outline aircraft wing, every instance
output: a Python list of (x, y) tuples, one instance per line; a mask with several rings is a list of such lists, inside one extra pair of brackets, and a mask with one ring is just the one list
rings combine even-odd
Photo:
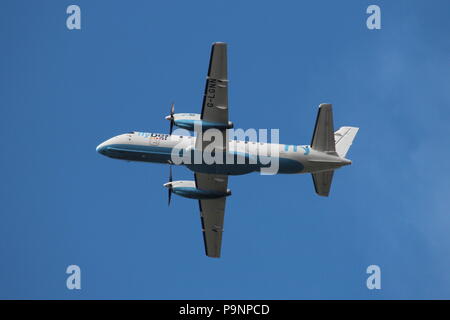
[[(225, 43), (214, 43), (212, 47), (205, 89), (202, 106), (201, 119), (206, 122), (212, 122), (220, 124), (228, 125), (228, 86), (227, 63), (227, 47)], [(224, 218), (226, 197), (214, 199), (199, 200), (200, 214), (206, 256), (220, 258)], [(226, 192), (228, 184), (228, 176), (216, 174), (199, 173), (195, 173), (195, 182), (198, 189)], [(222, 138), (217, 140), (203, 139), (197, 138), (195, 148), (197, 150), (204, 150), (208, 145), (218, 151), (226, 152), (228, 148), (228, 137), (225, 129), (220, 129)], [(196, 136), (199, 137), (199, 131)]]
[[(203, 100), (201, 119), (206, 122), (212, 122), (224, 125), (228, 125), (228, 87), (227, 64), (227, 47), (226, 43), (216, 42), (212, 46), (207, 78)], [(223, 128), (214, 130), (220, 130), (222, 139), (216, 140), (215, 138), (197, 139), (195, 147), (196, 150), (204, 150), (209, 144), (210, 148), (214, 147), (217, 152), (225, 152), (228, 148), (228, 137), (226, 129)], [(196, 136), (200, 136), (199, 131)]]
[[(226, 197), (204, 200), (199, 200), (200, 214), (206, 256), (220, 258), (223, 228)], [(195, 173), (195, 177), (196, 187), (200, 189), (226, 192), (228, 183), (228, 176), (224, 175), (199, 173)]]
[(201, 119), (205, 121), (224, 124), (228, 124), (228, 86), (227, 63), (227, 47), (226, 43), (217, 42), (212, 45), (211, 53), (207, 77), (204, 95), (201, 115)]

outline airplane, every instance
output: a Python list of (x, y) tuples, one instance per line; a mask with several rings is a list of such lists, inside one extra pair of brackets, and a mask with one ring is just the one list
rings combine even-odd
[[(252, 142), (237, 140), (229, 140), (228, 132), (235, 126), (229, 121), (228, 100), (227, 43), (217, 42), (212, 45), (201, 114), (175, 113), (173, 103), (166, 119), (170, 121), (170, 134), (165, 134), (142, 132), (132, 132), (119, 135), (109, 139), (97, 146), (96, 151), (108, 157), (123, 160), (170, 164), (169, 182), (162, 185), (168, 189), (168, 202), (170, 206), (172, 193), (184, 197), (198, 200), (205, 252), (206, 256), (216, 258), (221, 257), (221, 248), (226, 198), (232, 194), (228, 187), (228, 176), (247, 174), (260, 171), (267, 167), (267, 163), (262, 161), (262, 148), (269, 147), (277, 151), (270, 159), (278, 161), (278, 173), (290, 174), (311, 173), (316, 193), (321, 196), (329, 196), (334, 170), (353, 163), (345, 157), (359, 129), (355, 127), (345, 126), (334, 132), (332, 104), (320, 104), (310, 145), (290, 145)], [(194, 181), (172, 181), (173, 155), (179, 153), (194, 154), (207, 149), (210, 145), (220, 155), (232, 155), (235, 161), (231, 163), (218, 161), (211, 163), (204, 161), (179, 163), (194, 172)], [(225, 139), (214, 139), (211, 143), (201, 136), (208, 130), (215, 130), (223, 135)], [(196, 136), (176, 135), (172, 133), (174, 125), (197, 134)], [(236, 161), (238, 157), (246, 161)], [(249, 159), (255, 160), (251, 165)]]

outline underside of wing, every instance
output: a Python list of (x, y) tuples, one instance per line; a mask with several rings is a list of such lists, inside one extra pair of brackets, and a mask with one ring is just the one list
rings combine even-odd
[(205, 121), (222, 124), (228, 124), (228, 85), (227, 62), (227, 47), (226, 43), (217, 42), (213, 44), (211, 51), (209, 66), (202, 107), (201, 119)]
[[(205, 249), (205, 252), (208, 257), (213, 257), (217, 258), (220, 257), (224, 221), (224, 217), (226, 198), (224, 197), (215, 199), (199, 200), (201, 222)], [(228, 176), (222, 175), (211, 174), (195, 173), (196, 186), (198, 189), (225, 192), (227, 192)]]
[(228, 85), (227, 62), (227, 47), (226, 43), (216, 42), (212, 46), (206, 83), (202, 106), (201, 119), (203, 124), (209, 128), (207, 137), (202, 136), (205, 130), (204, 126), (201, 133), (197, 131), (197, 137), (203, 137), (196, 140), (195, 150), (203, 151), (208, 145), (217, 152), (225, 152), (228, 144), (227, 128), (231, 128), (233, 123), (229, 122), (228, 109)]
[[(197, 136), (195, 146), (195, 150), (199, 152), (208, 151), (213, 155), (225, 154), (228, 148), (228, 138), (226, 129), (233, 125), (229, 122), (228, 111), (228, 85), (227, 62), (227, 44), (218, 42), (212, 45), (211, 53), (202, 107), (201, 117), (202, 123), (217, 131), (216, 133), (210, 131), (204, 132), (204, 127), (201, 132), (196, 132)], [(220, 258), (226, 197), (222, 197), (211, 199), (199, 199), (200, 213), (206, 256)], [(213, 191), (219, 194), (227, 194), (228, 176), (216, 174), (195, 173), (195, 180), (196, 188), (205, 191)]]

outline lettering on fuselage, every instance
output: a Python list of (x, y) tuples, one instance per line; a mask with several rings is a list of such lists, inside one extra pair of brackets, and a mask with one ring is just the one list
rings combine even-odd
[(310, 152), (310, 147), (308, 146), (302, 146), (302, 147), (304, 150), (304, 155), (308, 155)]
[(142, 132), (138, 132), (138, 136), (143, 136), (141, 137), (147, 138), (159, 140), (167, 140), (170, 135), (168, 134), (150, 133)]

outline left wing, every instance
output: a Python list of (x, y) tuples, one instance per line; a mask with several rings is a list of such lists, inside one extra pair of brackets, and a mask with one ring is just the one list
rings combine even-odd
[[(226, 197), (204, 200), (199, 200), (200, 213), (203, 235), (206, 256), (220, 258), (223, 228)], [(224, 175), (199, 173), (195, 173), (195, 179), (197, 189), (220, 191), (221, 192), (227, 192), (228, 176)]]
[[(209, 122), (218, 124), (217, 130), (221, 132), (221, 139), (218, 140), (214, 139), (211, 141), (196, 138), (195, 149), (202, 152), (206, 146), (214, 147), (217, 152), (226, 152), (228, 148), (228, 137), (226, 128), (229, 124), (228, 109), (228, 86), (227, 63), (227, 47), (226, 43), (216, 42), (212, 46), (208, 72), (203, 101), (201, 117), (201, 120), (205, 122)], [(197, 132), (197, 137), (201, 136), (201, 132)]]
[(216, 42), (212, 46), (208, 72), (202, 107), (201, 120), (228, 125), (228, 86), (227, 63), (227, 47), (226, 43)]

